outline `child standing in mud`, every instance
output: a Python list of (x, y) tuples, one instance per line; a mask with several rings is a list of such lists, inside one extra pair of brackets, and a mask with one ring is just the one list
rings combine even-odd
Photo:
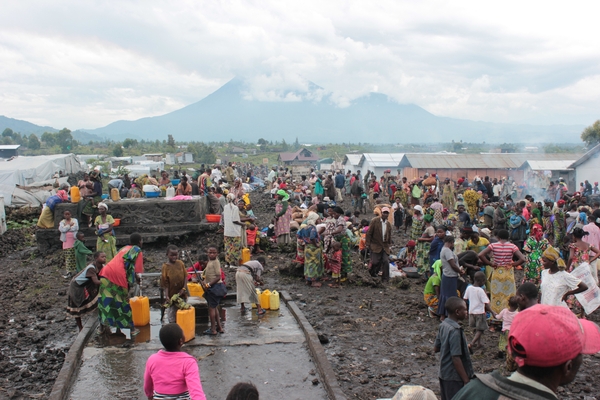
[(327, 269), (331, 271), (332, 275), (331, 275), (333, 283), (328, 285), (334, 289), (340, 287), (341, 265), (342, 260), (342, 256), (341, 243), (336, 241), (335, 240), (332, 244), (333, 251), (327, 260)]
[[(166, 298), (170, 300), (174, 295), (178, 294), (181, 298), (185, 300), (188, 292), (187, 287), (187, 272), (184, 263), (178, 259), (178, 248), (171, 244), (167, 249), (168, 262), (162, 265), (161, 282), (161, 287), (164, 289)], [(178, 309), (174, 302), (167, 310), (167, 315), (169, 323), (175, 323)]]
[(474, 349), (480, 346), (481, 337), (484, 331), (488, 329), (486, 317), (486, 311), (492, 313), (491, 309), (489, 305), (489, 299), (484, 290), (483, 287), (486, 281), (485, 274), (481, 271), (479, 271), (474, 274), (474, 284), (468, 286), (463, 296), (469, 303), (469, 326), (476, 328), (476, 333), (470, 345), (469, 343), (469, 350)]
[(451, 400), (454, 396), (463, 386), (467, 384), (474, 375), (472, 364), (465, 335), (459, 323), (467, 318), (468, 313), (465, 301), (455, 296), (448, 298), (445, 303), (445, 308), (449, 316), (440, 325), (438, 333), (435, 340), (434, 347), (434, 352), (440, 352), (440, 361), (439, 376), (441, 396), (441, 400)]

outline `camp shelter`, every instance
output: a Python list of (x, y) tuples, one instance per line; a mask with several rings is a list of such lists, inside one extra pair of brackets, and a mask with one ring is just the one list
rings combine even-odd
[(455, 181), (464, 176), (471, 181), (476, 176), (483, 177), (487, 176), (491, 179), (498, 178), (511, 177), (517, 182), (524, 182), (524, 172), (521, 168), (526, 161), (543, 161), (564, 160), (568, 158), (575, 159), (579, 156), (575, 154), (551, 153), (489, 153), (467, 154), (445, 153), (406, 153), (400, 164), (401, 174), (410, 180), (422, 176), (426, 173), (436, 173), (441, 180), (449, 178)]
[(392, 175), (396, 175), (400, 162), (406, 154), (402, 153), (363, 153), (358, 165), (358, 167), (363, 175), (368, 171), (374, 172), (375, 176), (378, 178), (382, 176), (386, 170), (390, 170)]
[[(587, 152), (570, 165), (570, 168), (574, 168), (577, 185), (578, 188), (580, 182), (587, 180), (593, 184), (596, 182), (600, 181), (600, 144), (594, 147)], [(570, 185), (568, 189), (572, 189)]]
[[(55, 174), (62, 170), (64, 174), (76, 173), (83, 170), (81, 163), (74, 154), (60, 154), (56, 155), (34, 156), (22, 156), (16, 157), (9, 161), (5, 160), (0, 160), (0, 195), (4, 196), (5, 205), (26, 205), (24, 204), (13, 204), (12, 198), (17, 186), (32, 186), (37, 182), (46, 181), (52, 179)], [(31, 204), (32, 206), (39, 205), (39, 204)]]

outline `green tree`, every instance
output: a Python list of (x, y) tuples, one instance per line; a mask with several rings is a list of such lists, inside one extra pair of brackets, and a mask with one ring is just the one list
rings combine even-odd
[(262, 145), (267, 145), (268, 143), (265, 139), (261, 138), (260, 137), (257, 143), (257, 144)]
[(175, 145), (175, 141), (172, 135), (170, 134), (169, 133), (168, 138), (167, 145), (172, 147), (174, 148), (176, 144)]
[(596, 120), (591, 126), (585, 128), (581, 135), (581, 139), (590, 147), (592, 147), (600, 143), (600, 120)]
[(194, 155), (194, 160), (196, 163), (213, 164), (216, 160), (216, 156), (214, 150), (214, 148), (204, 143), (196, 143), (188, 145), (188, 151)]
[(121, 145), (119, 144), (117, 144), (113, 149), (113, 151), (112, 152), (115, 157), (122, 157), (123, 155), (123, 149)]
[(13, 137), (14, 132), (13, 131), (11, 128), (6, 128), (2, 133), (2, 137)]
[(134, 139), (126, 138), (123, 142), (123, 147), (126, 148), (134, 147), (138, 145), (138, 141)]
[(288, 151), (289, 147), (285, 140), (286, 139), (283, 139), (281, 144), (281, 148), (283, 152)]
[(40, 140), (38, 138), (35, 134), (31, 134), (28, 138), (27, 146), (29, 149), (36, 150), (40, 148), (41, 146)]
[(58, 132), (54, 135), (55, 137), (55, 144), (59, 146), (63, 152), (71, 151), (74, 146), (73, 139), (70, 129), (64, 128)]
[(48, 146), (50, 147), (54, 145), (55, 143), (55, 136), (53, 133), (49, 132), (44, 132), (41, 137), (42, 142), (43, 142)]

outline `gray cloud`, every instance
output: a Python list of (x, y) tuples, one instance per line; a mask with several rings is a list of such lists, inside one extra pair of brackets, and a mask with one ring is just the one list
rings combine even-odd
[[(585, 34), (585, 26), (594, 23), (594, 15), (578, 4), (559, 10), (540, 3), (504, 2), (502, 6), (474, 1), (456, 3), (395, 1), (369, 2), (344, 1), (268, 2), (212, 1), (167, 3), (159, 1), (85, 2), (58, 0), (51, 3), (38, 1), (6, 2), (0, 15), (0, 105), (7, 116), (60, 127), (98, 127), (119, 119), (130, 119), (163, 114), (200, 100), (236, 75), (244, 77), (251, 86), (245, 97), (263, 101), (317, 101), (326, 95), (342, 107), (373, 90), (384, 93), (401, 103), (415, 103), (438, 115), (498, 122), (592, 123), (600, 106), (600, 93), (595, 89), (600, 82), (600, 36)], [(322, 86), (322, 90), (308, 91), (308, 80)], [(306, 94), (296, 98), (291, 92)]]

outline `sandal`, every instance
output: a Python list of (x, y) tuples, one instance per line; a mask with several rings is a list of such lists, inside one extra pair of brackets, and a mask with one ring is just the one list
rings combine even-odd
[(261, 316), (262, 315), (266, 314), (266, 310), (264, 309), (259, 310), (261, 311), (257, 310), (257, 315)]
[(203, 332), (204, 335), (216, 336), (218, 334), (215, 332), (213, 333), (211, 329), (208, 329)]
[(313, 282), (311, 285), (311, 287), (315, 287), (318, 288), (322, 286), (323, 285), (319, 282)]

